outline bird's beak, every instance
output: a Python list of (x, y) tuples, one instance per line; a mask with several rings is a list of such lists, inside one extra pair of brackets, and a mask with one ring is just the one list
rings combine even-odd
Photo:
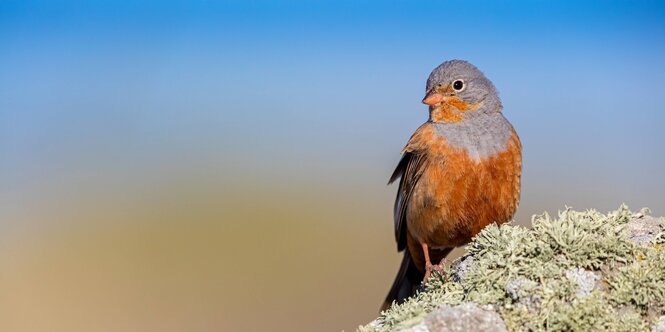
[(431, 88), (426, 94), (426, 95), (422, 101), (422, 103), (426, 104), (431, 106), (442, 102), (444, 99), (444, 94), (440, 92), (436, 91), (436, 88)]

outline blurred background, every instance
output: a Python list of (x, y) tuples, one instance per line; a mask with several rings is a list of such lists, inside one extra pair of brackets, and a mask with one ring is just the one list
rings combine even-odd
[(515, 220), (528, 226), (532, 214), (565, 208), (612, 210), (625, 201), (633, 210), (648, 205), (656, 215), (665, 215), (664, 129), (665, 123), (665, 3), (657, 1), (281, 1), (0, 1), (0, 297), (0, 331), (350, 331), (374, 318), (400, 263), (393, 237), (392, 207), (396, 186), (385, 186), (407, 138), (427, 117), (427, 108), (420, 103), (429, 71), (446, 59), (461, 58), (476, 64), (498, 86), (507, 116), (523, 139), (524, 166), (522, 201)]

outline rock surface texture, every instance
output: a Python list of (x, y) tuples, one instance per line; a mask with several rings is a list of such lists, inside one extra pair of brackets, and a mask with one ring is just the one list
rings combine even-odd
[(428, 314), (421, 323), (413, 327), (406, 329), (400, 331), (405, 332), (445, 332), (443, 331), (454, 332), (472, 331), (483, 332), (503, 332), (507, 331), (506, 327), (500, 315), (495, 311), (490, 308), (486, 309), (479, 308), (476, 304), (470, 302), (458, 305), (453, 307), (445, 305), (438, 309)]
[(533, 217), (531, 229), (509, 225), (490, 225), (480, 232), (466, 248), (468, 253), (454, 262), (440, 274), (434, 274), (428, 281), (427, 287), (401, 305), (394, 305), (369, 324), (358, 328), (359, 332), (376, 331), (432, 332), (437, 331), (573, 331), (581, 330), (642, 331), (665, 331), (665, 219), (648, 216), (648, 208), (633, 214), (626, 206), (621, 206), (618, 210), (605, 214), (592, 210), (581, 212), (565, 209), (555, 219), (546, 214)]

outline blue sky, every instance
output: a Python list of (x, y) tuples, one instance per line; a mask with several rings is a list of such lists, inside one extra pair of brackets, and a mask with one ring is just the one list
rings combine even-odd
[[(665, 177), (657, 172), (664, 161), (662, 139), (665, 108), (660, 101), (665, 81), (665, 3), (656, 1), (387, 1), (233, 1), (219, 2), (197, 1), (64, 1), (5, 1), (0, 4), (0, 136), (2, 180), (18, 186), (102, 166), (111, 173), (191, 160), (192, 165), (215, 159), (231, 171), (279, 174), (296, 178), (324, 171), (333, 178), (344, 178), (362, 166), (378, 179), (387, 177), (408, 135), (426, 118), (426, 108), (419, 103), (429, 71), (445, 59), (466, 58), (484, 71), (500, 90), (506, 114), (523, 138), (525, 153), (525, 185), (544, 200), (551, 185), (567, 192), (586, 179), (601, 193), (616, 191), (604, 198), (615, 204), (622, 192), (644, 199), (639, 189), (650, 185), (648, 192), (662, 194)], [(645, 161), (634, 171), (634, 162), (623, 154), (641, 156)], [(578, 200), (599, 194), (595, 190)], [(553, 174), (564, 182), (550, 180)], [(616, 184), (614, 179), (630, 176)]]

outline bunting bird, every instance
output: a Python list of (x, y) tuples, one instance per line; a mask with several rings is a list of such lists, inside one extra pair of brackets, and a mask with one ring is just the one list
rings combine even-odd
[(443, 63), (433, 70), (427, 81), (425, 98), (421, 101), (429, 106), (429, 119), (415, 131), (402, 151), (403, 155), (390, 179), (389, 184), (400, 178), (394, 209), (395, 234), (398, 251), (405, 251), (399, 271), (381, 310), (388, 308), (395, 302), (400, 303), (415, 293), (418, 288), (426, 283), (431, 272), (437, 265), (454, 248), (468, 243), (474, 235), (491, 223), (501, 224), (511, 220), (516, 210), (520, 196), (521, 160), (521, 142), (515, 130), (502, 113), (502, 105), (494, 85), (473, 64), (460, 60), (451, 60)]

